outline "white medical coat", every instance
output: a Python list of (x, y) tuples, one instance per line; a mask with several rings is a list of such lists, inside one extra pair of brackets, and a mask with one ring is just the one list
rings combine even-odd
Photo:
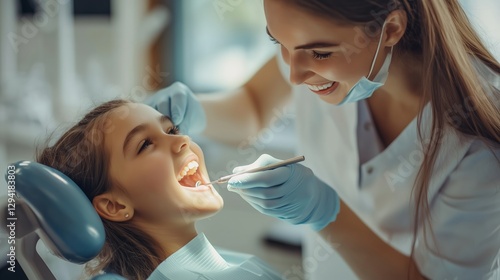
[[(338, 106), (332, 105), (322, 101), (305, 86), (294, 86), (293, 90), (298, 144), (298, 153), (305, 155), (305, 163), (322, 180), (337, 191), (342, 200), (381, 238), (400, 252), (409, 255), (413, 236), (414, 196), (410, 197), (417, 173), (423, 158), (423, 149), (418, 137), (416, 119), (411, 122), (397, 138), (384, 151), (375, 128), (365, 101)], [(432, 225), (437, 247), (428, 231), (418, 230), (415, 252), (415, 260), (422, 274), (431, 279), (499, 279), (500, 243), (500, 149), (491, 150), (479, 140), (461, 135), (447, 129), (434, 169), (428, 192), (428, 198), (432, 219)], [(335, 251), (327, 251), (323, 240), (312, 231), (304, 242), (304, 252), (303, 265), (307, 279), (319, 280), (330, 279), (358, 279)], [(480, 64), (476, 64), (481, 76), (500, 90), (500, 77)], [(424, 111), (422, 121), (424, 140), (428, 140), (432, 116), (429, 104)], [(288, 81), (289, 69), (278, 54), (279, 64), (284, 76)], [(497, 106), (500, 98), (496, 93)]]

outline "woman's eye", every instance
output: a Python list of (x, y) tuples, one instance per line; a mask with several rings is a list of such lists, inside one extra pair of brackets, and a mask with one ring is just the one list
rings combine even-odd
[(314, 59), (322, 60), (323, 59), (329, 58), (332, 54), (331, 52), (325, 53), (319, 53), (315, 51), (313, 51), (313, 55)]
[(138, 154), (140, 153), (150, 145), (152, 144), (152, 141), (149, 139), (145, 139), (144, 143), (141, 146), (138, 152)]
[(268, 38), (275, 44), (280, 44), (275, 38), (271, 37)]
[(180, 132), (178, 126), (174, 126), (172, 127), (167, 130), (167, 134), (178, 135)]

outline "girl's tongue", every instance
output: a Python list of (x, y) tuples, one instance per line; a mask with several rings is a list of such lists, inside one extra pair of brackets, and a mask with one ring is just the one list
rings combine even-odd
[(195, 173), (191, 175), (187, 175), (182, 178), (179, 182), (182, 186), (189, 187), (195, 187), (197, 181), (202, 181), (203, 183), (203, 179), (200, 173), (199, 168)]

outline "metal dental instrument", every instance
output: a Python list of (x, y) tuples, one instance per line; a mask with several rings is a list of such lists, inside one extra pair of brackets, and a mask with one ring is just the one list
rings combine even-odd
[[(305, 156), (299, 156), (285, 160), (272, 164), (265, 166), (247, 170), (233, 174), (227, 175), (203, 185), (208, 185), (216, 183), (223, 183), (229, 181), (232, 177), (243, 174), (250, 173), (274, 169), (280, 167), (291, 164), (303, 161), (305, 160)], [(195, 187), (197, 187), (201, 185), (201, 181), (197, 181)]]

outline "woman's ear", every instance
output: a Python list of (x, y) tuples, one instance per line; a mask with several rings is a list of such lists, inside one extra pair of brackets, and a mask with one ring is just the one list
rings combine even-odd
[(118, 222), (122, 222), (127, 221), (131, 219), (133, 215), (133, 208), (129, 202), (124, 199), (113, 194), (109, 192), (96, 196), (92, 201), (93, 205), (100, 217), (111, 221)]
[(403, 10), (399, 9), (393, 11), (387, 16), (386, 20), (385, 34), (384, 34), (386, 39), (384, 40), (383, 45), (386, 47), (391, 47), (397, 44), (401, 39), (404, 35), (406, 30), (408, 18), (406, 12)]

